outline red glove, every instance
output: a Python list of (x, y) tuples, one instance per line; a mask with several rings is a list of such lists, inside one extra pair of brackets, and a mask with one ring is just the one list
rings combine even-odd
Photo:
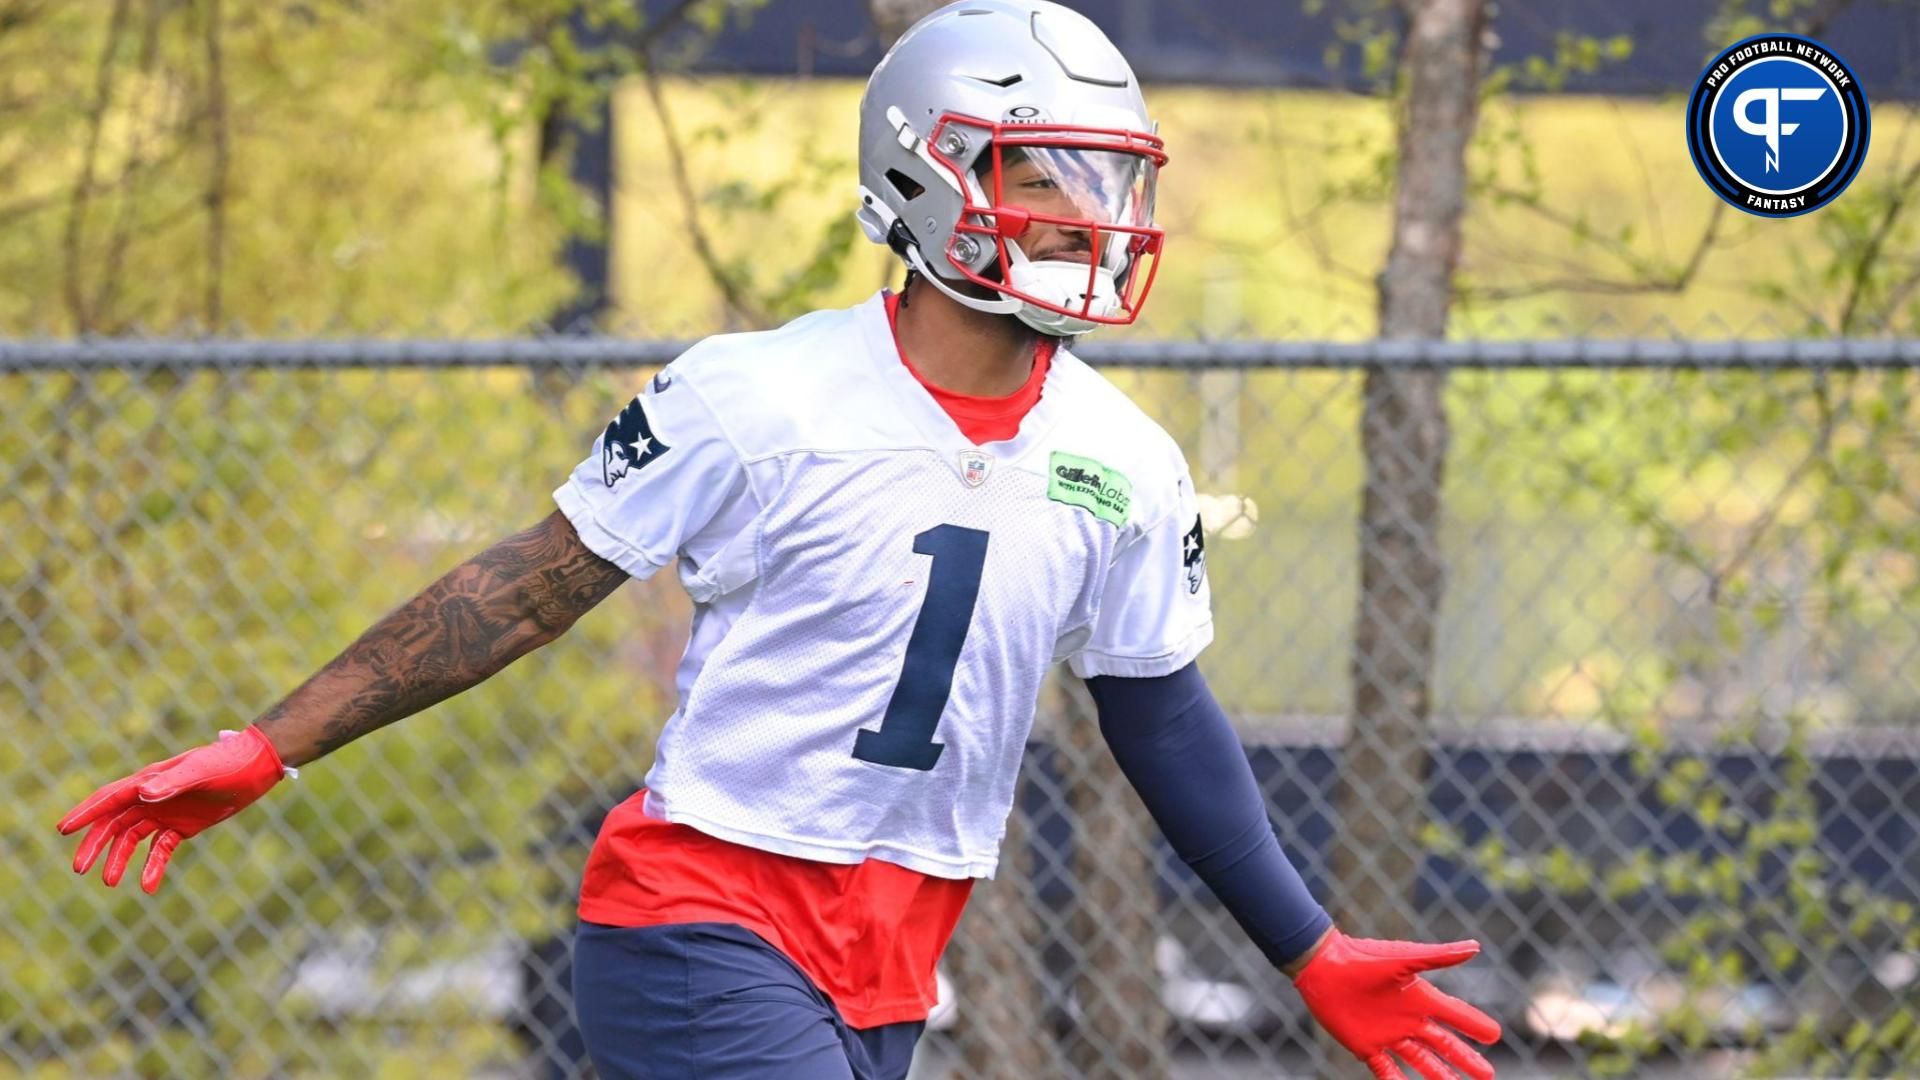
[(76, 853), (72, 869), (84, 875), (111, 841), (112, 846), (102, 878), (108, 887), (117, 887), (140, 841), (157, 832), (141, 875), (141, 887), (150, 895), (158, 889), (168, 861), (179, 842), (229, 817), (262, 796), (292, 770), (286, 769), (267, 736), (252, 725), (242, 733), (223, 731), (216, 741), (146, 767), (93, 793), (58, 822), (58, 831), (65, 836), (91, 824)]
[(1430, 944), (1350, 938), (1334, 928), (1294, 982), (1313, 1016), (1332, 1036), (1368, 1066), (1379, 1080), (1408, 1080), (1389, 1055), (1394, 1053), (1427, 1080), (1456, 1080), (1450, 1065), (1476, 1080), (1492, 1080), (1495, 1074), (1490, 1062), (1442, 1024), (1452, 1027), (1481, 1043), (1491, 1045), (1501, 1037), (1500, 1024), (1480, 1010), (1435, 988), (1418, 973), (1459, 964), (1479, 953), (1478, 941)]

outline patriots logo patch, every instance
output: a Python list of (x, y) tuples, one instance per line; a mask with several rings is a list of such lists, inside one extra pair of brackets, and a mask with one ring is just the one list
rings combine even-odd
[(1183, 562), (1190, 595), (1197, 594), (1205, 576), (1204, 536), (1200, 517), (1197, 515), (1192, 528), (1183, 538)]
[(667, 452), (670, 448), (654, 436), (644, 409), (643, 398), (635, 397), (606, 428), (602, 438), (603, 477), (609, 489), (631, 471), (638, 470)]

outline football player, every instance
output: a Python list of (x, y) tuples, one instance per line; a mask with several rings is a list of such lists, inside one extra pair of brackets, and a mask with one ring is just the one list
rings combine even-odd
[(254, 724), (99, 789), (59, 823), (66, 834), (85, 828), (73, 866), (117, 885), (141, 841), (152, 837), (140, 884), (153, 892), (179, 843), (258, 799), (296, 767), (469, 687), (558, 636), (624, 582), (672, 566), (696, 606), (676, 690), (644, 788), (608, 816), (585, 868), (575, 949), (575, 1010), (601, 1077), (900, 1078), (935, 999), (935, 967), (976, 880), (993, 874), (1042, 680), (1058, 661), (1088, 683), (1105, 740), (1174, 848), (1299, 990), (1316, 1019), (1383, 1078), (1405, 1075), (1493, 1077), (1491, 1065), (1459, 1036), (1493, 1042), (1499, 1025), (1420, 976), (1475, 955), (1477, 942), (1432, 945), (1352, 939), (1333, 926), (1280, 848), (1241, 744), (1194, 662), (1213, 636), (1201, 525), (1189, 471), (1174, 440), (1067, 347), (1074, 335), (1136, 319), (1164, 242), (1152, 216), (1157, 173), (1168, 158), (1126, 60), (1088, 19), (1047, 0), (966, 0), (934, 12), (903, 36), (874, 71), (861, 104), (859, 222), (907, 264), (905, 288), (767, 332), (710, 337), (668, 365), (611, 423), (556, 493), (557, 513), (464, 562), (381, 622)]

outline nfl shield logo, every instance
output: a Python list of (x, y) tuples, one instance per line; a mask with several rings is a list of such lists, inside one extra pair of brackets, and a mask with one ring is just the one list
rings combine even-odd
[(973, 451), (962, 451), (958, 456), (962, 481), (969, 487), (978, 487), (986, 481), (992, 458), (984, 453), (973, 449)]

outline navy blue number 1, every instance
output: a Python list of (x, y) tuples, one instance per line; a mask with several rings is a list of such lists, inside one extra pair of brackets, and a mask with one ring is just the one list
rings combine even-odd
[(914, 538), (913, 552), (932, 556), (927, 590), (906, 648), (904, 667), (878, 730), (861, 729), (857, 734), (852, 756), (872, 763), (924, 771), (932, 769), (945, 748), (932, 737), (950, 696), (954, 673), (976, 604), (989, 535), (986, 531), (946, 524), (924, 531)]

